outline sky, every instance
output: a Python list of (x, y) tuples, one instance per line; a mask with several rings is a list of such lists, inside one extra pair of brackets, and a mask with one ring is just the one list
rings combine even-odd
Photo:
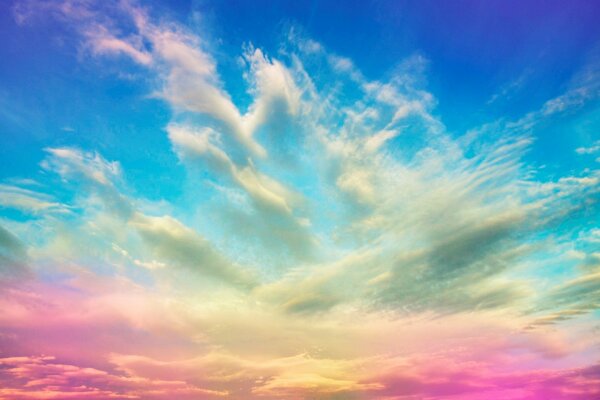
[(256, 399), (511, 400), (546, 399), (589, 400), (600, 396), (600, 2), (588, 1), (192, 1), (8, 0), (0, 5), (0, 399)]

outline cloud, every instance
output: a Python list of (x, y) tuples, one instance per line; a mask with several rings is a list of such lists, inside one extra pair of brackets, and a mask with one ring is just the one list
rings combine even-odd
[(22, 276), (28, 272), (26, 246), (15, 236), (9, 231), (0, 225), (0, 279), (9, 279)]
[[(305, 396), (316, 396), (322, 398), (359, 398), (367, 396), (381, 398), (404, 396), (443, 398), (449, 396), (471, 399), (481, 399), (493, 396), (522, 398), (524, 394), (541, 398), (550, 394), (569, 399), (583, 398), (596, 394), (597, 367), (593, 366), (584, 368), (556, 370), (546, 369), (531, 371), (503, 371), (492, 361), (460, 353), (441, 352), (409, 357), (376, 357), (348, 359), (315, 358), (304, 354), (262, 361), (252, 361), (227, 354), (213, 353), (198, 358), (166, 362), (146, 357), (114, 354), (111, 360), (127, 373), (158, 379), (165, 376), (193, 377), (196, 370), (214, 371), (206, 380), (218, 384), (239, 382), (233, 395), (250, 395), (269, 398)], [(569, 387), (578, 388), (572, 391)]]
[[(45, 168), (57, 172), (65, 180), (74, 180), (88, 186), (90, 191), (100, 197), (103, 204), (112, 216), (138, 233), (146, 246), (158, 257), (164, 260), (216, 278), (241, 287), (252, 287), (254, 278), (250, 272), (233, 264), (200, 235), (171, 216), (149, 216), (136, 209), (135, 202), (120, 192), (116, 185), (121, 178), (119, 163), (109, 162), (98, 154), (85, 153), (75, 149), (48, 149), (50, 156), (42, 164)], [(89, 207), (88, 203), (83, 207)]]
[(205, 158), (208, 167), (218, 175), (223, 176), (227, 179), (232, 181), (245, 191), (256, 203), (259, 207), (263, 207), (279, 214), (292, 214), (292, 204), (297, 201), (298, 196), (278, 182), (258, 172), (251, 162), (244, 165), (236, 165), (223, 150), (218, 147), (214, 142), (219, 140), (217, 134), (209, 128), (202, 131), (196, 131), (192, 128), (181, 126), (171, 125), (168, 129), (170, 139), (182, 159), (192, 161)]
[(159, 257), (174, 262), (183, 266), (198, 270), (205, 274), (245, 288), (250, 288), (256, 284), (256, 279), (251, 272), (242, 269), (234, 265), (220, 254), (203, 238), (189, 228), (185, 226), (175, 219), (168, 216), (152, 217), (138, 214), (129, 222), (138, 232), (151, 249)]
[(167, 381), (145, 379), (134, 376), (115, 375), (99, 369), (57, 362), (54, 356), (35, 356), (33, 357), (10, 357), (0, 359), (0, 364), (3, 368), (0, 374), (0, 380), (3, 384), (0, 390), (0, 395), (16, 399), (105, 399), (109, 398), (120, 399), (160, 399), (175, 395), (182, 399), (215, 398), (226, 396), (226, 392), (213, 391), (190, 385), (184, 382), (175, 380)]
[(241, 190), (250, 200), (253, 207), (250, 214), (237, 210), (232, 210), (232, 219), (236, 219), (234, 235), (239, 235), (241, 227), (253, 230), (266, 246), (272, 246), (268, 241), (274, 237), (278, 238), (275, 246), (285, 245), (292, 255), (301, 259), (310, 259), (316, 241), (307, 229), (305, 221), (297, 212), (304, 200), (301, 195), (274, 179), (260, 172), (250, 159), (241, 164), (235, 163), (221, 148), (221, 135), (211, 129), (198, 129), (182, 125), (170, 125), (167, 129), (172, 144), (180, 159), (195, 171), (200, 170), (211, 173), (220, 184), (234, 187)]
[[(246, 113), (241, 113), (222, 86), (215, 61), (201, 38), (174, 24), (153, 22), (146, 10), (127, 4), (117, 9), (130, 25), (131, 34), (123, 35), (113, 26), (123, 22), (99, 18), (93, 6), (84, 5), (76, 18), (85, 39), (100, 52), (123, 53), (146, 65), (162, 84), (161, 95), (171, 104), (187, 112), (211, 116), (222, 123), (172, 122), (166, 129), (173, 148), (193, 176), (200, 170), (209, 174), (213, 186), (241, 194), (248, 200), (241, 208), (236, 204), (220, 204), (220, 219), (230, 222), (235, 240), (260, 243), (271, 253), (277, 246), (293, 256), (279, 278), (255, 290), (290, 312), (319, 312), (360, 299), (370, 305), (417, 311), (459, 312), (466, 309), (509, 307), (528, 296), (532, 290), (524, 280), (512, 285), (503, 276), (529, 255), (537, 246), (522, 243), (543, 232), (549, 224), (569, 217), (595, 194), (596, 173), (564, 177), (555, 182), (536, 182), (521, 159), (533, 141), (524, 130), (513, 128), (561, 111), (557, 99), (585, 101), (593, 96), (594, 75), (582, 72), (564, 95), (515, 122), (505, 124), (509, 133), (486, 143), (475, 143), (465, 138), (453, 139), (432, 111), (436, 99), (423, 88), (428, 60), (418, 53), (401, 62), (387, 81), (370, 81), (357, 71), (351, 60), (328, 52), (324, 46), (292, 34), (289, 47), (275, 60), (250, 45), (245, 49), (246, 79), (252, 101)], [(209, 275), (251, 287), (260, 286), (218, 252), (209, 241), (171, 216), (150, 216), (136, 209), (135, 201), (123, 195), (113, 182), (121, 179), (120, 165), (73, 149), (49, 149), (51, 156), (43, 165), (65, 176), (78, 175), (90, 184), (103, 203), (131, 227), (161, 262), (196, 268)], [(292, 170), (292, 178), (277, 169), (278, 161), (265, 151), (285, 149), (285, 138), (266, 135), (273, 123), (279, 136), (293, 135), (306, 158)], [(318, 85), (311, 68), (318, 59), (324, 59), (331, 75), (343, 74), (338, 86)], [(325, 255), (337, 252), (322, 238), (331, 235), (340, 243), (358, 245), (336, 259), (315, 259), (315, 248)], [(327, 214), (313, 211), (324, 198), (329, 209), (340, 210)], [(305, 179), (319, 182), (304, 193), (296, 189)], [(301, 180), (293, 178), (299, 167), (311, 166)], [(308, 55), (306, 60), (293, 53), (295, 48)], [(364, 252), (360, 245), (371, 245), (374, 251)], [(359, 97), (345, 96), (350, 89)], [(313, 264), (293, 265), (297, 260)]]
[[(248, 108), (239, 107), (204, 37), (175, 22), (151, 18), (151, 12), (130, 2), (104, 6), (93, 2), (65, 2), (47, 6), (32, 2), (71, 25), (91, 54), (118, 63), (115, 55), (132, 58), (151, 83), (147, 91), (172, 106), (173, 114), (164, 131), (186, 174), (185, 188), (168, 199), (149, 200), (120, 163), (96, 152), (70, 147), (49, 147), (41, 166), (52, 195), (9, 184), (0, 186), (0, 204), (29, 213), (37, 218), (0, 220), (0, 263), (7, 276), (30, 265), (36, 279), (6, 282), (0, 292), (0, 345), (13, 351), (0, 361), (1, 396), (20, 398), (308, 398), (588, 398), (596, 395), (598, 378), (592, 326), (599, 293), (597, 232), (588, 226), (597, 212), (599, 171), (590, 169), (550, 177), (526, 157), (535, 140), (533, 128), (554, 117), (578, 109), (597, 98), (597, 74), (586, 66), (561, 94), (513, 121), (492, 121), (463, 134), (448, 131), (435, 109), (437, 100), (427, 89), (428, 60), (421, 54), (410, 55), (380, 80), (363, 75), (352, 60), (330, 52), (325, 46), (294, 31), (274, 56), (250, 45), (241, 50), (240, 73), (249, 97)], [(33, 17), (24, 5), (14, 11), (23, 23)], [(595, 145), (576, 152), (590, 154)]]
[(43, 212), (59, 212), (61, 213), (68, 212), (68, 208), (56, 201), (51, 196), (28, 189), (17, 186), (0, 184), (0, 207), (12, 208), (37, 215)]
[(180, 29), (172, 29), (167, 26), (154, 25), (141, 9), (135, 8), (130, 10), (140, 35), (152, 44), (152, 53), (162, 61), (156, 71), (164, 80), (164, 85), (161, 91), (160, 95), (176, 108), (181, 110), (208, 115), (221, 123), (218, 125), (240, 145), (252, 154), (263, 157), (267, 152), (252, 138), (253, 132), (252, 127), (244, 122), (249, 117), (243, 117), (226, 92), (222, 90), (220, 80), (216, 70), (215, 63), (211, 56), (201, 49), (201, 42), (194, 36)]
[(143, 65), (148, 65), (152, 63), (152, 56), (145, 51), (140, 49), (140, 44), (138, 43), (135, 47), (131, 42), (117, 38), (111, 35), (105, 27), (100, 26), (94, 30), (91, 30), (87, 33), (93, 53), (100, 55), (105, 54), (123, 54), (130, 57), (136, 62)]
[(575, 150), (577, 154), (584, 155), (593, 154), (599, 151), (600, 151), (600, 141), (596, 141), (592, 146), (588, 147), (580, 147)]
[(559, 309), (560, 311), (549, 319), (544, 319), (545, 323), (552, 321), (563, 320), (567, 318), (586, 313), (594, 310), (600, 308), (600, 302), (597, 300), (600, 293), (600, 271), (595, 271), (568, 281), (554, 288), (544, 296), (544, 300), (540, 304), (541, 309)]
[[(251, 92), (254, 96), (255, 100), (244, 117), (249, 130), (256, 131), (259, 126), (266, 123), (268, 119), (280, 118), (287, 114), (293, 117), (299, 113), (301, 105), (301, 99), (302, 94), (289, 70), (280, 61), (268, 59), (260, 49), (249, 48), (245, 55), (245, 59), (250, 65), (249, 77), (251, 88)], [(282, 102), (283, 109), (278, 108)], [(278, 134), (286, 134), (285, 131)]]
[(493, 94), (490, 98), (486, 103), (488, 105), (499, 101), (500, 100), (505, 101), (510, 99), (516, 93), (520, 91), (532, 75), (534, 71), (532, 68), (526, 68), (517, 78), (510, 81), (500, 86), (497, 92)]

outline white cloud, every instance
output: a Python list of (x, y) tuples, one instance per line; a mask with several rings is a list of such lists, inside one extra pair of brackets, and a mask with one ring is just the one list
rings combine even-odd
[(592, 145), (588, 147), (580, 147), (575, 150), (576, 153), (582, 155), (594, 154), (600, 151), (600, 141), (597, 141)]
[(17, 186), (0, 184), (0, 206), (2, 207), (15, 208), (20, 210), (37, 214), (43, 211), (63, 212), (67, 212), (68, 208), (53, 199), (51, 196), (28, 189), (25, 189)]
[(148, 65), (152, 63), (152, 57), (148, 52), (141, 49), (141, 41), (139, 37), (130, 38), (130, 40), (120, 39), (110, 34), (107, 28), (102, 26), (98, 26), (88, 30), (86, 34), (93, 53), (98, 55), (113, 54), (123, 54), (131, 58), (136, 62), (143, 65)]

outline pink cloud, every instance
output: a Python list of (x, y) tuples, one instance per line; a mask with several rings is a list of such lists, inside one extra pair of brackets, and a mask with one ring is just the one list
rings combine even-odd
[[(229, 395), (268, 398), (319, 396), (326, 398), (337, 396), (361, 396), (373, 398), (489, 399), (588, 399), (599, 394), (600, 370), (598, 366), (550, 366), (550, 361), (562, 359), (569, 349), (538, 332), (512, 336), (512, 340), (501, 340), (503, 330), (489, 328), (481, 337), (465, 337), (455, 325), (464, 323), (462, 319), (445, 321), (444, 328), (428, 336), (448, 348), (428, 349), (415, 340), (430, 328), (427, 321), (419, 330), (416, 323), (397, 336), (409, 341), (405, 347), (385, 352), (385, 343), (367, 350), (365, 356), (355, 355), (347, 358), (314, 356), (288, 349), (289, 356), (242, 355), (204, 339), (199, 343), (196, 338), (201, 331), (189, 329), (195, 318), (178, 319), (176, 309), (166, 307), (162, 296), (122, 278), (101, 277), (80, 270), (60, 284), (29, 280), (5, 286), (0, 294), (0, 358), (0, 398), (23, 399), (79, 399), (132, 398), (155, 399), (179, 398), (202, 399)], [(381, 322), (379, 328), (387, 332), (395, 326)], [(246, 335), (256, 335), (261, 333), (247, 331)]]
[(226, 396), (226, 392), (205, 389), (179, 380), (151, 380), (136, 376), (110, 373), (102, 370), (70, 364), (59, 363), (53, 356), (27, 356), (25, 357), (9, 357), (0, 359), (0, 397), (19, 399), (154, 399), (180, 398), (184, 399), (191, 398), (195, 399), (212, 398)]
[(131, 44), (124, 40), (113, 37), (103, 37), (92, 40), (94, 51), (100, 53), (123, 53), (129, 56), (137, 62), (146, 65), (152, 63), (152, 58), (149, 54), (137, 49)]

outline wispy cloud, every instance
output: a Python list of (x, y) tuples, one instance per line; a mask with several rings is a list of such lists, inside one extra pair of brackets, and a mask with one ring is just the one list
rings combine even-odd
[[(0, 396), (15, 398), (377, 398), (551, 398), (582, 399), (597, 396), (598, 368), (593, 328), (599, 290), (597, 232), (588, 226), (597, 213), (600, 173), (591, 168), (548, 176), (527, 155), (535, 144), (535, 128), (555, 117), (579, 110), (598, 98), (598, 77), (593, 59), (578, 72), (563, 93), (511, 121), (492, 121), (462, 133), (449, 132), (436, 110), (437, 98), (427, 89), (428, 58), (421, 54), (410, 55), (382, 79), (367, 78), (352, 59), (333, 53), (326, 46), (291, 29), (277, 53), (270, 54), (248, 43), (240, 52), (240, 73), (249, 97), (248, 107), (240, 107), (204, 37), (175, 22), (159, 18), (133, 1), (107, 5), (89, 1), (48, 4), (25, 2), (14, 8), (19, 23), (35, 23), (38, 13), (48, 13), (73, 29), (83, 50), (80, 60), (135, 64), (148, 79), (148, 93), (171, 107), (172, 115), (162, 128), (166, 145), (186, 175), (181, 196), (151, 201), (120, 162), (101, 152), (74, 147), (49, 147), (40, 165), (46, 180), (39, 188), (14, 180), (0, 186), (0, 206), (20, 214), (0, 218), (0, 346), (14, 351), (0, 352)], [(499, 92), (490, 102), (517, 90), (528, 73)], [(595, 142), (574, 152), (593, 155), (598, 147)]]

